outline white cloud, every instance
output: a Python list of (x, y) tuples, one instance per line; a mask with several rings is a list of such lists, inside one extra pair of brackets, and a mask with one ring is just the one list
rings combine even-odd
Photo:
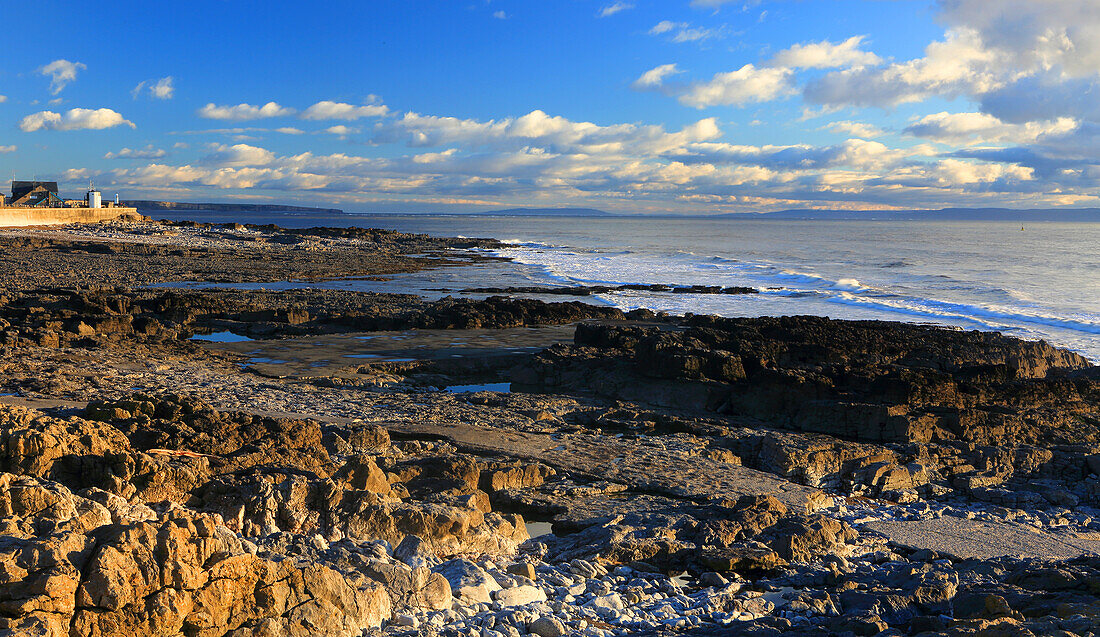
[(366, 117), (380, 117), (389, 114), (389, 107), (379, 104), (356, 106), (350, 104), (324, 100), (314, 104), (301, 113), (300, 118), (310, 120), (324, 120), (329, 119), (354, 120)]
[[(736, 2), (739, 0), (691, 0), (690, 6), (698, 8), (700, 7), (707, 8), (713, 8), (717, 9), (726, 4)], [(753, 4), (751, 2), (745, 4)]]
[(115, 111), (107, 108), (93, 109), (74, 108), (63, 114), (50, 111), (42, 111), (25, 116), (19, 124), (21, 130), (25, 132), (32, 132), (40, 130), (94, 130), (110, 128), (122, 125), (126, 125), (136, 129), (136, 125)]
[(1100, 66), (1100, 4), (1093, 0), (938, 0), (939, 18), (948, 26), (943, 40), (928, 44), (924, 57), (874, 68), (853, 69), (830, 74), (806, 86), (805, 96), (809, 102), (839, 106), (876, 106), (885, 108), (935, 97), (947, 98), (968, 97), (980, 102), (984, 111), (1008, 122), (1021, 123), (1037, 120), (1052, 120), (1058, 117), (1100, 118), (1100, 108), (1089, 94), (1100, 89), (1097, 71)]
[[(387, 124), (446, 143), (445, 149), (402, 156), (364, 157), (343, 154), (278, 156), (262, 148), (243, 144), (211, 147), (212, 153), (194, 165), (172, 166), (158, 164), (110, 170), (100, 176), (85, 170), (78, 175), (148, 189), (250, 189), (251, 193), (311, 190), (316, 198), (353, 201), (382, 194), (411, 198), (393, 201), (513, 200), (602, 203), (615, 202), (634, 210), (694, 209), (699, 211), (820, 207), (850, 207), (974, 205), (1019, 201), (1020, 193), (1036, 192), (1031, 201), (1089, 200), (1083, 185), (1049, 195), (1037, 191), (1034, 168), (967, 158), (931, 159), (934, 153), (925, 147), (898, 149), (877, 142), (854, 139), (832, 146), (740, 146), (712, 141), (721, 135), (712, 117), (670, 134), (659, 127), (622, 124), (603, 126), (551, 117), (538, 111), (523, 117), (484, 121), (409, 114), (406, 121)], [(1081, 179), (1095, 185), (1099, 175)]]
[(75, 62), (75, 63), (65, 59), (59, 59), (41, 67), (37, 70), (39, 74), (51, 77), (50, 91), (52, 95), (56, 95), (61, 91), (70, 83), (75, 81), (78, 71), (88, 68), (83, 63)]
[(2, 103), (6, 102), (8, 98), (4, 95), (0, 95), (0, 103)]
[(171, 99), (174, 95), (174, 79), (171, 75), (160, 79), (154, 84), (149, 89), (152, 96), (157, 99), (164, 100)]
[(171, 76), (167, 76), (158, 80), (151, 80), (143, 81), (136, 85), (131, 91), (131, 95), (133, 99), (137, 99), (144, 89), (148, 89), (148, 92), (151, 98), (166, 100), (171, 99), (174, 95), (174, 78)]
[(448, 159), (457, 154), (458, 150), (453, 148), (442, 152), (434, 153), (424, 153), (413, 156), (412, 161), (419, 164), (439, 163)]
[[(1100, 121), (1100, 102), (1092, 98), (1100, 89), (1100, 3), (1093, 0), (938, 0), (940, 19), (947, 25), (943, 38), (928, 44), (922, 57), (890, 63), (865, 48), (866, 36), (855, 35), (839, 42), (825, 41), (799, 43), (774, 55), (770, 60), (726, 74), (717, 74), (713, 80), (679, 87), (663, 87), (660, 83), (636, 84), (636, 88), (657, 88), (689, 105), (721, 103), (740, 104), (767, 98), (769, 94), (760, 83), (770, 81), (777, 97), (788, 94), (779, 84), (793, 84), (795, 71), (806, 69), (838, 69), (812, 79), (800, 88), (806, 104), (832, 110), (847, 107), (877, 107), (887, 109), (932, 98), (952, 99), (968, 98), (981, 104), (981, 110), (1011, 124), (1068, 117), (1089, 121)], [(687, 40), (708, 37), (704, 32), (692, 32), (687, 22), (664, 21), (654, 26), (649, 33)], [(749, 72), (763, 68), (778, 68), (777, 75), (768, 76)], [(719, 7), (723, 1), (698, 1), (695, 6)], [(781, 78), (785, 71), (792, 72), (790, 77)]]
[(1034, 143), (1047, 136), (1060, 136), (1073, 132), (1078, 126), (1078, 122), (1071, 118), (1061, 118), (1051, 121), (1029, 122), (1022, 124), (1006, 123), (989, 114), (972, 112), (966, 113), (955, 113), (941, 112), (923, 117), (905, 129), (908, 134), (951, 144), (966, 145), (985, 143), (1008, 142), (1020, 144), (1029, 144)]
[(865, 36), (854, 36), (838, 44), (827, 41), (797, 44), (776, 54), (771, 61), (771, 66), (799, 69), (816, 69), (876, 65), (882, 60), (872, 52), (864, 51), (860, 48)]
[(955, 159), (945, 159), (934, 165), (933, 169), (929, 171), (929, 176), (937, 181), (941, 187), (949, 187), (974, 184), (988, 183), (1006, 179), (1027, 181), (1033, 178), (1034, 169), (1009, 164), (968, 162)]
[(507, 15), (504, 11), (500, 10), (493, 13), (494, 18), (502, 20), (507, 19)]
[(673, 22), (665, 19), (657, 24), (649, 30), (649, 35), (656, 35), (671, 34), (669, 38), (672, 42), (679, 43), (700, 41), (716, 37), (722, 35), (722, 29), (710, 29), (703, 27), (693, 27), (690, 23), (684, 22)]
[(658, 88), (662, 86), (666, 77), (682, 72), (678, 69), (676, 64), (664, 64), (649, 70), (642, 74), (632, 85), (636, 89), (642, 90)]
[(883, 136), (886, 132), (875, 126), (866, 123), (853, 121), (833, 121), (824, 127), (831, 132), (855, 136), (860, 138), (867, 139)]
[(351, 127), (344, 125), (335, 125), (324, 129), (323, 132), (340, 136), (345, 136), (350, 134), (354, 134), (359, 132), (358, 128)]
[(201, 164), (221, 167), (252, 167), (269, 165), (274, 161), (275, 156), (270, 150), (241, 143), (230, 146), (226, 145), (214, 145), (213, 151), (202, 159)]
[(412, 147), (434, 147), (461, 144), (472, 146), (489, 146), (511, 150), (539, 148), (556, 153), (594, 155), (605, 155), (630, 152), (663, 152), (689, 143), (714, 139), (722, 135), (714, 118), (702, 119), (671, 134), (659, 126), (641, 126), (633, 124), (620, 124), (601, 126), (588, 122), (576, 122), (562, 117), (550, 116), (539, 109), (517, 118), (483, 121), (407, 113), (400, 119), (379, 129), (374, 141), (378, 144), (403, 140)]
[(983, 47), (979, 35), (972, 31), (950, 31), (946, 40), (928, 44), (925, 57), (881, 67), (859, 67), (830, 73), (808, 84), (804, 92), (805, 99), (813, 103), (835, 106), (877, 106), (887, 108), (904, 103), (920, 101), (934, 95), (947, 98), (987, 92), (999, 86), (1003, 81), (997, 71), (998, 56)]
[(151, 144), (143, 149), (137, 149), (123, 148), (116, 153), (110, 151), (104, 155), (104, 158), (109, 159), (136, 158), (143, 159), (152, 159), (163, 158), (168, 154), (165, 150), (154, 148)]
[(0, 154), (9, 153), (15, 152), (17, 149), (17, 145), (0, 145)]
[(747, 64), (735, 71), (716, 74), (710, 81), (691, 84), (678, 96), (679, 102), (700, 109), (712, 106), (721, 105), (741, 106), (748, 103), (769, 101), (786, 96), (792, 92), (790, 82), (791, 70), (783, 68), (758, 68), (751, 64)]
[(196, 112), (199, 116), (209, 119), (242, 121), (293, 115), (296, 111), (290, 108), (284, 107), (272, 101), (260, 106), (256, 106), (245, 103), (232, 106), (218, 106), (210, 102)]
[(657, 35), (667, 33), (674, 30), (682, 25), (686, 27), (687, 23), (678, 23), (667, 20), (663, 20), (650, 29), (649, 34), (652, 35)]
[(940, 18), (956, 29), (969, 29), (979, 35), (985, 48), (997, 52), (1001, 65), (1018, 69), (1056, 69), (1070, 77), (1094, 76), (1100, 68), (1100, 4), (1092, 0), (939, 0)]
[(288, 126), (273, 128), (248, 126), (246, 127), (238, 127), (177, 131), (170, 132), (171, 135), (224, 135), (246, 139), (255, 139), (259, 138), (256, 134), (268, 133), (273, 132), (284, 134), (297, 135), (305, 134), (305, 131), (296, 127), (288, 127)]
[[(386, 195), (396, 201), (550, 202), (634, 210), (716, 211), (792, 207), (939, 207), (956, 205), (1045, 205), (1075, 201), (1095, 204), (1100, 185), (1100, 164), (1083, 158), (1070, 165), (1037, 151), (1064, 147), (1066, 136), (1078, 136), (1087, 122), (1072, 120), (1015, 125), (980, 113), (943, 113), (911, 120), (906, 132), (967, 145), (976, 140), (1043, 144), (1035, 149), (974, 147), (950, 150), (929, 142), (897, 148), (874, 139), (886, 133), (862, 121), (821, 122), (828, 131), (853, 136), (831, 145), (738, 145), (725, 142), (716, 117), (706, 117), (673, 131), (659, 125), (578, 121), (534, 110), (522, 116), (477, 120), (409, 112), (375, 121), (333, 115), (364, 107), (329, 102), (316, 110), (319, 119), (330, 119), (315, 133), (345, 136), (356, 131), (362, 120), (371, 144), (389, 147), (363, 156), (342, 153), (281, 155), (237, 136), (281, 132), (298, 135), (299, 128), (225, 128), (201, 133), (225, 135), (225, 143), (206, 147), (204, 158), (184, 165), (115, 163), (118, 168), (81, 175), (156, 192), (247, 189), (250, 196), (309, 190), (314, 200), (353, 202)], [(674, 64), (652, 69), (642, 86), (702, 104), (737, 104), (789, 93), (797, 73), (792, 68), (747, 66), (736, 77), (719, 74), (711, 82), (676, 84), (667, 79), (679, 71)], [(115, 152), (135, 157), (151, 148)], [(769, 83), (757, 75), (772, 73), (780, 81)], [(1100, 139), (1100, 127), (1092, 127), (1093, 139)]]
[(717, 142), (704, 142), (688, 144), (685, 148), (665, 155), (669, 159), (692, 165), (721, 164), (751, 165), (772, 170), (817, 170), (829, 168), (846, 167), (862, 170), (877, 171), (900, 164), (912, 155), (926, 155), (924, 149), (898, 150), (878, 142), (859, 139), (850, 139), (834, 146), (788, 145), (768, 145), (762, 146), (740, 145)]
[(598, 13), (598, 17), (607, 17), (626, 10), (634, 8), (633, 3), (623, 2), (619, 1), (603, 6)]

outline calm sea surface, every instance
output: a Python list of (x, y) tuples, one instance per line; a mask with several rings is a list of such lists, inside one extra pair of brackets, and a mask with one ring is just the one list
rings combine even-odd
[[(624, 218), (559, 218), (398, 215), (265, 215), (225, 213), (177, 213), (165, 216), (198, 220), (273, 223), (294, 227), (326, 225), (377, 227), (437, 235), (493, 237), (511, 244), (498, 253), (515, 261), (503, 266), (462, 269), (390, 282), (390, 289), (446, 286), (606, 284), (645, 283), (751, 286), (764, 291), (757, 296), (615, 293), (588, 300), (627, 309), (635, 308), (741, 316), (811, 314), (838, 318), (902, 320), (998, 331), (1028, 339), (1044, 339), (1100, 360), (1100, 223), (1030, 223), (1024, 228), (1013, 222), (894, 221)], [(339, 282), (328, 286), (363, 287), (371, 283)]]

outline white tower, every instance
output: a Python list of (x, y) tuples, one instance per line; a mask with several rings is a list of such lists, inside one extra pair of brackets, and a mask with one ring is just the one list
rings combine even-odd
[(102, 208), (102, 197), (101, 193), (93, 188), (88, 191), (87, 197), (88, 208)]

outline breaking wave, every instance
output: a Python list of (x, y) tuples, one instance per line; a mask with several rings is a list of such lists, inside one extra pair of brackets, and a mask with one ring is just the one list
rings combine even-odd
[(678, 249), (663, 253), (626, 250), (601, 251), (518, 241), (496, 252), (538, 272), (537, 278), (550, 285), (608, 285), (651, 284), (749, 286), (760, 290), (760, 295), (661, 294), (650, 292), (617, 292), (593, 299), (627, 309), (643, 307), (679, 313), (689, 312), (739, 316), (775, 314), (814, 314), (842, 318), (901, 320), (938, 323), (972, 329), (995, 330), (1030, 339), (1042, 338), (1078, 351), (1094, 359), (1100, 359), (1100, 346), (1094, 337), (1100, 334), (1100, 314), (1046, 307), (1024, 293), (996, 286), (961, 281), (941, 273), (901, 275), (905, 268), (892, 261), (888, 270), (879, 264), (879, 278), (846, 276), (832, 278), (803, 266), (795, 267), (764, 261), (745, 261), (718, 255), (702, 255)]

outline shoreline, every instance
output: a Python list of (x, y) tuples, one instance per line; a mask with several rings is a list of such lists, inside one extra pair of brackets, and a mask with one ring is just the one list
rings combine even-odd
[[(1018, 225), (985, 226), (964, 232), (951, 225), (903, 223), (898, 226), (821, 226), (811, 221), (783, 221), (781, 225), (746, 223), (736, 230), (725, 224), (696, 220), (676, 224), (659, 220), (643, 224), (595, 219), (579, 224), (575, 220), (537, 219), (384, 218), (374, 217), (359, 221), (313, 218), (311, 225), (356, 223), (440, 235), (498, 236), (510, 243), (491, 252), (514, 260), (484, 277), (471, 268), (469, 282), (451, 277), (437, 286), (457, 290), (473, 287), (580, 286), (655, 284), (753, 287), (761, 293), (755, 297), (678, 296), (642, 291), (616, 291), (586, 298), (606, 301), (626, 311), (640, 307), (680, 314), (688, 312), (743, 316), (816, 314), (835, 318), (896, 320), (956, 325), (968, 329), (1000, 331), (1030, 340), (1041, 339), (1100, 359), (1095, 337), (1100, 325), (1093, 300), (1100, 292), (1092, 278), (1088, 258), (1066, 259), (1071, 252), (1087, 256), (1099, 235), (1087, 224), (1052, 227), (1021, 233)], [(967, 246), (967, 236), (975, 236), (981, 257)], [(1057, 256), (1044, 258), (1050, 246), (1061, 246)], [(661, 238), (664, 231), (675, 232), (676, 241)], [(837, 259), (852, 265), (842, 268)]]
[[(211, 620), (211, 635), (260, 629), (293, 632), (323, 616), (322, 634), (640, 634), (660, 630), (697, 634), (807, 635), (871, 629), (965, 635), (983, 629), (1049, 631), (1090, 626), (1098, 599), (1088, 586), (1100, 569), (1100, 368), (1067, 351), (999, 335), (880, 321), (845, 321), (806, 317), (684, 317), (530, 298), (421, 299), (408, 295), (331, 290), (250, 291), (143, 287), (182, 274), (231, 284), (326, 276), (377, 276), (490, 261), (467, 248), (500, 245), (489, 239), (450, 239), (363, 229), (285, 229), (266, 226), (155, 223), (1, 231), (0, 400), (43, 407), (0, 406), (4, 455), (0, 500), (10, 511), (0, 561), (12, 566), (0, 594), (25, 602), (0, 612), (0, 626), (21, 634), (37, 621), (59, 634), (116, 630), (152, 635)], [(253, 593), (266, 585), (309, 601), (295, 610)], [(190, 579), (181, 587), (140, 556), (152, 551)], [(506, 382), (509, 392), (447, 392), (442, 387)], [(553, 534), (528, 542), (527, 520), (552, 523)], [(224, 333), (251, 339), (228, 343), (194, 341), (193, 335)], [(129, 571), (142, 574), (140, 588), (117, 583)], [(53, 556), (47, 565), (29, 563), (32, 554)], [(65, 584), (41, 590), (39, 576)]]

